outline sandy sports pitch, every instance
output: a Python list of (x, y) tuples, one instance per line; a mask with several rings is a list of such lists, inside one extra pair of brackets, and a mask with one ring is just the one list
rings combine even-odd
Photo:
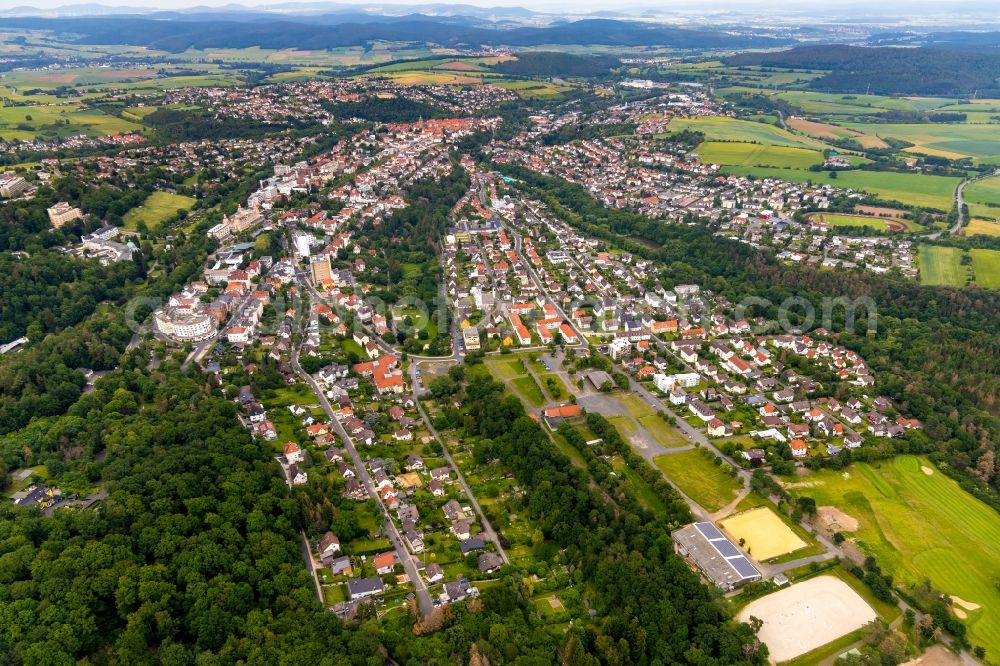
[(719, 524), (738, 543), (740, 539), (744, 540), (744, 547), (755, 560), (764, 561), (805, 547), (807, 544), (768, 507), (757, 507), (732, 516), (723, 520)]
[(768, 646), (772, 663), (784, 662), (816, 649), (866, 625), (877, 618), (875, 611), (846, 583), (834, 576), (820, 576), (785, 588), (750, 603), (739, 612), (738, 619), (747, 623), (752, 615), (764, 621), (758, 636)]

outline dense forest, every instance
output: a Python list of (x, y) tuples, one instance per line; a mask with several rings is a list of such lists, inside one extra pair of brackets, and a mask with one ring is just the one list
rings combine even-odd
[(131, 262), (117, 262), (108, 266), (102, 266), (97, 262), (67, 257), (55, 251), (43, 251), (33, 254), (30, 258), (6, 253), (0, 255), (0, 341), (5, 342), (26, 334), (33, 340), (38, 341), (46, 334), (59, 331), (78, 323), (93, 312), (98, 303), (108, 300), (116, 301), (124, 297), (126, 282), (136, 276), (136, 265)]
[(621, 60), (612, 56), (583, 56), (566, 53), (541, 51), (527, 51), (517, 53), (516, 59), (502, 61), (493, 66), (494, 70), (507, 75), (555, 77), (597, 77), (609, 75), (612, 69), (621, 66)]
[(783, 51), (764, 53), (745, 53), (725, 58), (724, 63), (735, 66), (750, 65), (803, 69), (830, 70), (824, 76), (811, 80), (808, 85), (811, 89), (847, 93), (946, 95), (971, 95), (977, 91), (983, 98), (999, 92), (996, 73), (1000, 70), (1000, 53), (993, 51), (975, 51), (935, 48), (872, 48), (842, 45), (799, 46)]
[(860, 352), (878, 378), (877, 390), (897, 401), (901, 408), (923, 422), (923, 435), (936, 445), (935, 460), (957, 475), (967, 489), (1000, 508), (1000, 470), (995, 462), (1000, 453), (1000, 325), (995, 314), (1000, 310), (1000, 293), (972, 287), (961, 289), (922, 286), (898, 276), (824, 271), (804, 266), (786, 265), (742, 243), (719, 238), (703, 225), (668, 225), (631, 212), (604, 208), (578, 185), (505, 164), (502, 169), (563, 218), (589, 234), (664, 263), (660, 278), (667, 284), (695, 282), (735, 303), (750, 295), (766, 299), (774, 305), (757, 313), (774, 320), (778, 305), (792, 295), (804, 297), (819, 308), (825, 298), (872, 298), (878, 311), (873, 331), (868, 332), (868, 312), (860, 307), (855, 332), (844, 331), (843, 306), (835, 308), (830, 326), (842, 342)]

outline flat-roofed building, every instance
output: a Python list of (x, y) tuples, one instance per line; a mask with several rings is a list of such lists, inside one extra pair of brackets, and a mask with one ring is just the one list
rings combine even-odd
[(313, 284), (318, 286), (327, 282), (332, 282), (332, 269), (329, 255), (321, 255), (310, 258), (310, 266)]
[(747, 556), (713, 524), (709, 522), (697, 522), (674, 531), (671, 536), (674, 542), (676, 551), (697, 568), (700, 573), (720, 588), (730, 590), (748, 583), (760, 580), (762, 576)]
[(60, 202), (47, 209), (47, 212), (50, 222), (54, 228), (59, 228), (65, 224), (74, 220), (82, 218), (83, 214), (80, 209), (72, 206), (67, 202)]

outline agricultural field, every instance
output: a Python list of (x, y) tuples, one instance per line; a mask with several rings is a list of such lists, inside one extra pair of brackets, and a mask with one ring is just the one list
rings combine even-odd
[(933, 111), (953, 104), (959, 100), (944, 98), (910, 97), (894, 97), (875, 95), (825, 93), (814, 91), (785, 90), (772, 95), (788, 102), (808, 114), (835, 115), (865, 115), (887, 110), (912, 111)]
[(996, 236), (1000, 236), (1000, 222), (995, 221), (990, 219), (974, 218), (963, 228), (962, 234), (968, 236), (977, 235)]
[(974, 218), (994, 219), (1000, 219), (1000, 175), (975, 181), (966, 186), (963, 191), (963, 199), (968, 204), (970, 216)]
[(4, 73), (0, 78), (3, 85), (22, 92), (28, 89), (50, 90), (61, 87), (78, 87), (120, 82), (125, 82), (156, 78), (157, 70), (150, 68), (138, 68), (126, 69), (91, 67), (81, 67), (79, 68), (66, 68), (55, 70), (26, 70)]
[(830, 147), (814, 138), (797, 135), (773, 125), (721, 116), (706, 116), (695, 118), (675, 118), (668, 124), (668, 131), (673, 132), (688, 130), (703, 132), (708, 140), (731, 141), (821, 150)]
[(657, 456), (654, 460), (655, 465), (690, 498), (709, 511), (717, 511), (736, 498), (741, 486), (740, 482), (727, 474), (720, 465), (716, 465), (702, 449), (693, 449), (685, 451)]
[(811, 166), (823, 162), (823, 154), (816, 150), (796, 147), (763, 145), (754, 143), (705, 141), (697, 147), (697, 153), (700, 161), (705, 164), (719, 164), (724, 165), (785, 167), (807, 169)]
[(148, 229), (154, 229), (161, 223), (172, 216), (179, 210), (189, 210), (197, 201), (192, 197), (166, 192), (154, 192), (137, 208), (130, 210), (124, 217), (126, 229), (135, 230), (140, 223), (144, 223)]
[(97, 137), (116, 133), (140, 131), (144, 129), (142, 125), (107, 114), (100, 110), (88, 108), (79, 101), (74, 101), (55, 105), (37, 106), (20, 106), (8, 107), (0, 105), (0, 140), (30, 140), (40, 136), (45, 137), (62, 137), (81, 134)]
[(990, 507), (967, 493), (953, 480), (943, 474), (923, 457), (901, 456), (877, 465), (855, 464), (846, 470), (811, 472), (793, 492), (798, 495), (812, 497), (819, 506), (833, 506), (857, 521), (857, 530), (851, 533), (863, 551), (875, 556), (881, 567), (903, 585), (917, 585), (928, 578), (934, 587), (950, 595), (955, 602), (956, 614), (967, 620), (970, 640), (986, 647), (988, 654), (1000, 654), (1000, 590), (996, 586), (995, 573), (1000, 570), (1000, 516)]
[(986, 288), (995, 289), (1000, 288), (1000, 251), (987, 249), (971, 249), (969, 252), (972, 259), (972, 265), (975, 276), (975, 283), (979, 286)]
[(869, 135), (833, 124), (819, 122), (793, 116), (787, 119), (787, 125), (793, 129), (819, 139), (831, 140), (840, 139), (853, 139), (865, 148), (883, 149), (889, 147), (883, 140), (875, 136)]
[(839, 171), (836, 180), (830, 177), (830, 172), (819, 173), (798, 169), (780, 169), (764, 167), (743, 167), (733, 166), (723, 169), (728, 173), (739, 175), (752, 175), (762, 178), (767, 177), (797, 182), (828, 182), (836, 186), (869, 192), (888, 201), (897, 201), (902, 204), (946, 211), (951, 208), (955, 188), (961, 182), (960, 178), (909, 173), (854, 170)]
[(845, 127), (867, 134), (885, 138), (900, 139), (916, 145), (905, 150), (910, 153), (931, 155), (955, 159), (966, 157), (974, 158), (977, 162), (1000, 163), (1000, 125), (959, 123), (932, 123), (912, 124), (878, 123), (845, 123)]
[(961, 287), (965, 286), (968, 273), (967, 268), (961, 264), (962, 250), (958, 248), (929, 245), (919, 245), (920, 277), (922, 284)]

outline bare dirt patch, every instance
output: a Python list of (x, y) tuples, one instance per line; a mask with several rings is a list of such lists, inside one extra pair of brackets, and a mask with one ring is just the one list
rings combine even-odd
[(880, 217), (901, 218), (905, 216), (906, 211), (899, 209), (884, 207), (865, 205), (860, 205), (855, 208), (855, 212)]
[(858, 520), (832, 506), (822, 506), (817, 508), (816, 521), (819, 527), (829, 532), (854, 532), (858, 530), (859, 526)]
[(560, 609), (564, 606), (559, 599), (555, 596), (550, 596), (552, 597), (547, 598), (551, 608), (556, 609)]
[(927, 650), (924, 654), (910, 661), (906, 662), (900, 666), (960, 666), (963, 662), (959, 657), (941, 645), (934, 645)]

